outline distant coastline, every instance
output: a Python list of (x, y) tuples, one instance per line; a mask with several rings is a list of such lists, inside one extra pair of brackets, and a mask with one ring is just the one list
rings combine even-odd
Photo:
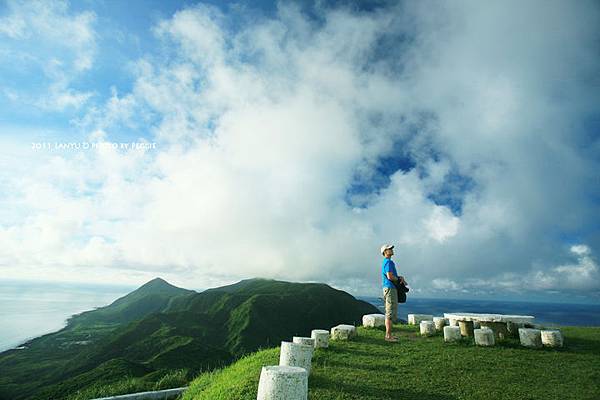
[(107, 305), (130, 291), (128, 286), (91, 285), (68, 283), (34, 282), (15, 281), (0, 281), (0, 320), (4, 321), (0, 332), (0, 352), (22, 345), (33, 339), (49, 333), (55, 332), (65, 327), (69, 318), (73, 315)]

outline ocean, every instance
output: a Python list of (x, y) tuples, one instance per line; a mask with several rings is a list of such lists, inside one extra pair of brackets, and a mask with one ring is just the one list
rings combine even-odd
[[(535, 316), (535, 323), (543, 324), (549, 326), (600, 326), (600, 305), (592, 304), (550, 303), (513, 301), (487, 300), (444, 299), (408, 298), (406, 303), (399, 304), (398, 317), (406, 321), (408, 314), (431, 314), (435, 316), (441, 316), (445, 313), (452, 313), (465, 312)], [(385, 310), (382, 298), (366, 297), (356, 297), (374, 305), (381, 310)]]
[(62, 329), (70, 316), (89, 310), (107, 305), (126, 294), (135, 289), (130, 287), (46, 283), (0, 282), (0, 351), (13, 348), (33, 338)]
[[(107, 305), (135, 289), (131, 287), (90, 285), (35, 283), (0, 282), (0, 351), (13, 348), (33, 338), (62, 329), (71, 315)], [(477, 312), (511, 314), (531, 315), (536, 317), (536, 322), (549, 325), (559, 325), (600, 326), (600, 305), (560, 304), (480, 300), (428, 299), (410, 297), (406, 303), (399, 306), (399, 318), (406, 320), (409, 313), (419, 313), (441, 315), (445, 312)], [(382, 299), (370, 297), (357, 297), (373, 304), (383, 310)]]

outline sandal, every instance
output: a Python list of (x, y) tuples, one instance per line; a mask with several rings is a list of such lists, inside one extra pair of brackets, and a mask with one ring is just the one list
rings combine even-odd
[(387, 338), (386, 336), (385, 341), (392, 342), (397, 342), (399, 341), (397, 337), (393, 337), (393, 335), (391, 338)]

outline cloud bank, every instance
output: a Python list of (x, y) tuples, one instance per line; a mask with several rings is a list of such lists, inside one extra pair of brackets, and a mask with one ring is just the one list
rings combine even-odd
[(580, 292), (595, 299), (600, 294), (598, 215), (600, 198), (598, 176), (600, 141), (589, 129), (597, 114), (600, 61), (598, 50), (600, 8), (594, 2), (534, 2), (520, 3), (451, 3), (407, 2), (366, 12), (347, 8), (316, 7), (316, 18), (291, 5), (280, 4), (274, 16), (244, 18), (243, 9), (234, 17), (215, 7), (200, 5), (184, 9), (153, 27), (160, 49), (135, 62), (135, 78), (131, 91), (113, 95), (80, 119), (89, 141), (103, 143), (125, 126), (143, 123), (158, 146), (156, 151), (123, 151), (106, 147), (86, 152), (50, 155), (39, 169), (12, 182), (17, 200), (27, 210), (19, 222), (0, 225), (0, 263), (8, 275), (69, 277), (77, 273), (98, 281), (124, 275), (134, 280), (162, 273), (185, 286), (205, 287), (251, 276), (326, 281), (359, 294), (379, 295), (381, 243), (396, 244), (396, 263), (416, 292), (424, 295), (473, 293)]

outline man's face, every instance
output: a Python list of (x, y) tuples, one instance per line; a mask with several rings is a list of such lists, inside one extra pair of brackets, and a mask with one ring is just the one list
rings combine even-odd
[(390, 257), (394, 255), (394, 253), (393, 249), (387, 249), (383, 252), (385, 253), (385, 257)]

